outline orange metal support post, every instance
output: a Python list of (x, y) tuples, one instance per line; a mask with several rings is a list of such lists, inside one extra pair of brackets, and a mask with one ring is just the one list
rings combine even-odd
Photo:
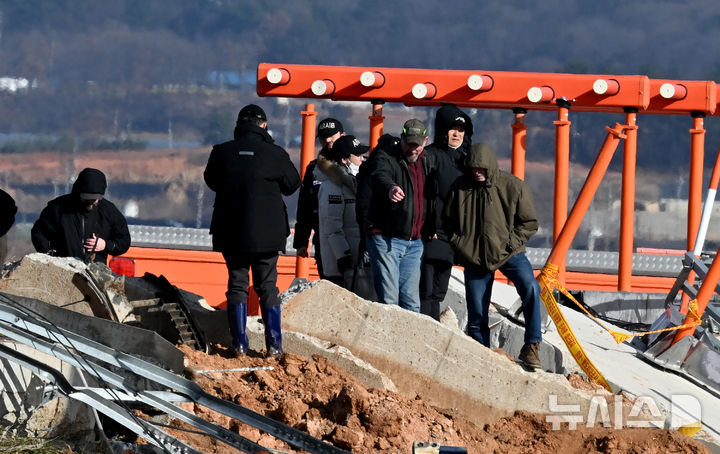
[[(316, 120), (317, 112), (314, 111), (314, 104), (306, 104), (305, 110), (301, 112), (302, 116), (302, 142), (300, 166), (300, 170), (301, 178), (303, 178), (307, 165), (311, 162), (314, 157), (315, 151), (315, 140)], [(296, 256), (296, 277), (308, 279), (309, 274), (309, 258)]]
[(374, 149), (383, 133), (384, 120), (383, 111), (383, 107), (384, 101), (380, 100), (372, 100), (372, 114), (368, 117), (370, 121), (369, 142), (370, 150)]
[[(568, 214), (569, 182), (569, 160), (570, 128), (569, 113), (570, 103), (563, 99), (558, 99), (557, 104), (559, 108), (558, 113), (558, 120), (553, 123), (556, 125), (556, 152), (554, 194), (553, 229), (553, 244), (556, 243), (566, 221)], [(558, 263), (555, 263), (559, 269), (558, 280), (564, 284), (565, 259), (565, 255), (563, 255)]]
[(618, 272), (618, 291), (631, 291), (634, 225), (635, 185), (636, 160), (637, 152), (637, 131), (636, 118), (637, 108), (626, 108), (626, 125), (625, 132), (626, 138), (624, 144), (623, 156), (621, 210), (620, 231), (619, 265)]
[[(690, 130), (691, 136), (691, 152), (689, 176), (688, 211), (687, 238), (687, 250), (690, 251), (694, 250), (696, 240), (701, 218), (702, 202), (703, 169), (704, 163), (704, 140), (705, 136), (704, 121), (705, 114), (702, 112), (692, 111), (693, 123), (693, 129)], [(680, 311), (686, 314), (689, 301), (689, 296), (683, 295)], [(688, 282), (694, 283), (695, 273), (691, 272), (688, 276)]]
[(547, 264), (555, 264), (564, 263), (566, 255), (574, 237), (601, 181), (606, 172), (620, 139), (626, 136), (622, 133), (624, 125), (616, 124), (614, 128), (606, 127), (608, 134), (598, 155), (574, 204), (573, 208), (558, 237), (555, 242), (547, 260)]
[(524, 120), (527, 110), (523, 108), (513, 108), (514, 118), (514, 122), (512, 126), (513, 133), (512, 142), (512, 174), (521, 179), (524, 180), (526, 154), (526, 134), (527, 132)]
[[(712, 264), (696, 296), (697, 306), (697, 314), (688, 313), (683, 324), (692, 324), (700, 321), (710, 298), (715, 291), (717, 285), (720, 278), (720, 260), (715, 259)], [(678, 330), (673, 341), (673, 345), (683, 338), (694, 333), (696, 326), (683, 328)], [(720, 255), (720, 249), (717, 254)]]

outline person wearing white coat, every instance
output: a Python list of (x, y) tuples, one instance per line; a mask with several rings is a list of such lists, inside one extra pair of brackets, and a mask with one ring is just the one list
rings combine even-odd
[(345, 287), (344, 273), (351, 269), (358, 259), (358, 251), (360, 240), (360, 230), (356, 218), (355, 208), (357, 185), (355, 177), (368, 147), (361, 145), (358, 139), (351, 135), (345, 135), (335, 141), (329, 157), (318, 157), (314, 175), (321, 183), (318, 195), (318, 212), (321, 258), (326, 279)]

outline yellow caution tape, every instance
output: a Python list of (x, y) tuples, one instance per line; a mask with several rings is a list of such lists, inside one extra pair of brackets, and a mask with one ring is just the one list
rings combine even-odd
[(676, 430), (686, 436), (691, 437), (698, 433), (702, 429), (701, 421), (697, 421), (680, 427)]
[(562, 313), (552, 293), (555, 288), (559, 288), (563, 293), (567, 294), (558, 281), (559, 269), (556, 265), (547, 263), (538, 277), (539, 283), (541, 287), (541, 298), (550, 316), (553, 320), (561, 337), (578, 364), (586, 374), (590, 380), (601, 385), (607, 390), (612, 393), (612, 388), (602, 374), (590, 360), (575, 336), (569, 324)]
[(557, 266), (552, 264), (547, 264), (543, 270), (541, 276), (545, 274), (545, 270), (548, 269), (548, 282), (551, 284), (577, 305), (580, 309), (601, 327), (610, 333), (616, 342), (619, 344), (633, 337), (642, 336), (648, 334), (672, 331), (699, 325), (701, 318), (698, 313), (698, 305), (695, 299), (689, 303), (688, 312), (688, 319), (690, 322), (682, 325), (656, 330), (633, 333), (628, 333), (616, 331), (610, 329), (593, 315), (568, 292), (559, 282), (557, 278), (559, 271)]

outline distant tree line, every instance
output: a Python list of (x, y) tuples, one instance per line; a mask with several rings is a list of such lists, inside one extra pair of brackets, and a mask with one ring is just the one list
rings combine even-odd
[[(645, 74), (655, 78), (720, 80), (720, 57), (710, 51), (720, 45), (720, 27), (713, 0), (655, 2), (651, 0), (594, 2), (496, 0), (443, 2), (430, 0), (409, 7), (379, 0), (348, 0), (344, 2), (261, 0), (114, 0), (106, 3), (94, 0), (5, 0), (0, 3), (0, 76), (25, 77), (38, 85), (26, 94), (0, 93), (0, 133), (32, 133), (49, 137), (76, 136), (76, 146), (141, 146), (134, 134), (149, 133), (188, 137), (207, 144), (229, 139), (238, 107), (257, 100), (254, 84), (243, 82), (227, 87), (210, 74), (252, 75), (260, 61), (293, 63), (457, 69), (484, 68), (488, 70), (609, 74)], [(683, 116), (639, 116), (640, 164), (656, 168), (687, 166), (691, 120)], [(591, 164), (602, 140), (604, 126), (624, 121), (622, 116), (571, 113), (573, 161)], [(552, 159), (554, 152), (552, 119), (540, 113), (527, 116), (538, 153), (528, 158)], [(480, 111), (476, 116), (479, 131), (486, 135), (508, 126), (493, 113)], [(18, 152), (36, 146), (65, 146), (60, 138), (55, 145), (42, 138), (34, 142), (6, 144), (2, 152)], [(713, 151), (720, 137), (715, 117), (706, 119), (707, 141)], [(284, 109), (269, 101), (269, 115), (285, 115)], [(715, 154), (707, 152), (708, 164)], [(691, 30), (702, 30), (701, 38)]]

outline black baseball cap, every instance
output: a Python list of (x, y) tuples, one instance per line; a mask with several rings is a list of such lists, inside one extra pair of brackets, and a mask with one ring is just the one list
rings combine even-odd
[(344, 132), (343, 125), (339, 120), (332, 118), (325, 118), (319, 123), (317, 131), (317, 136), (321, 138), (326, 138), (336, 134), (336, 133), (340, 132), (340, 133)]
[(263, 121), (267, 121), (267, 117), (264, 110), (260, 107), (254, 104), (249, 104), (241, 109), (238, 115), (237, 121), (238, 123), (243, 122), (259, 119)]

